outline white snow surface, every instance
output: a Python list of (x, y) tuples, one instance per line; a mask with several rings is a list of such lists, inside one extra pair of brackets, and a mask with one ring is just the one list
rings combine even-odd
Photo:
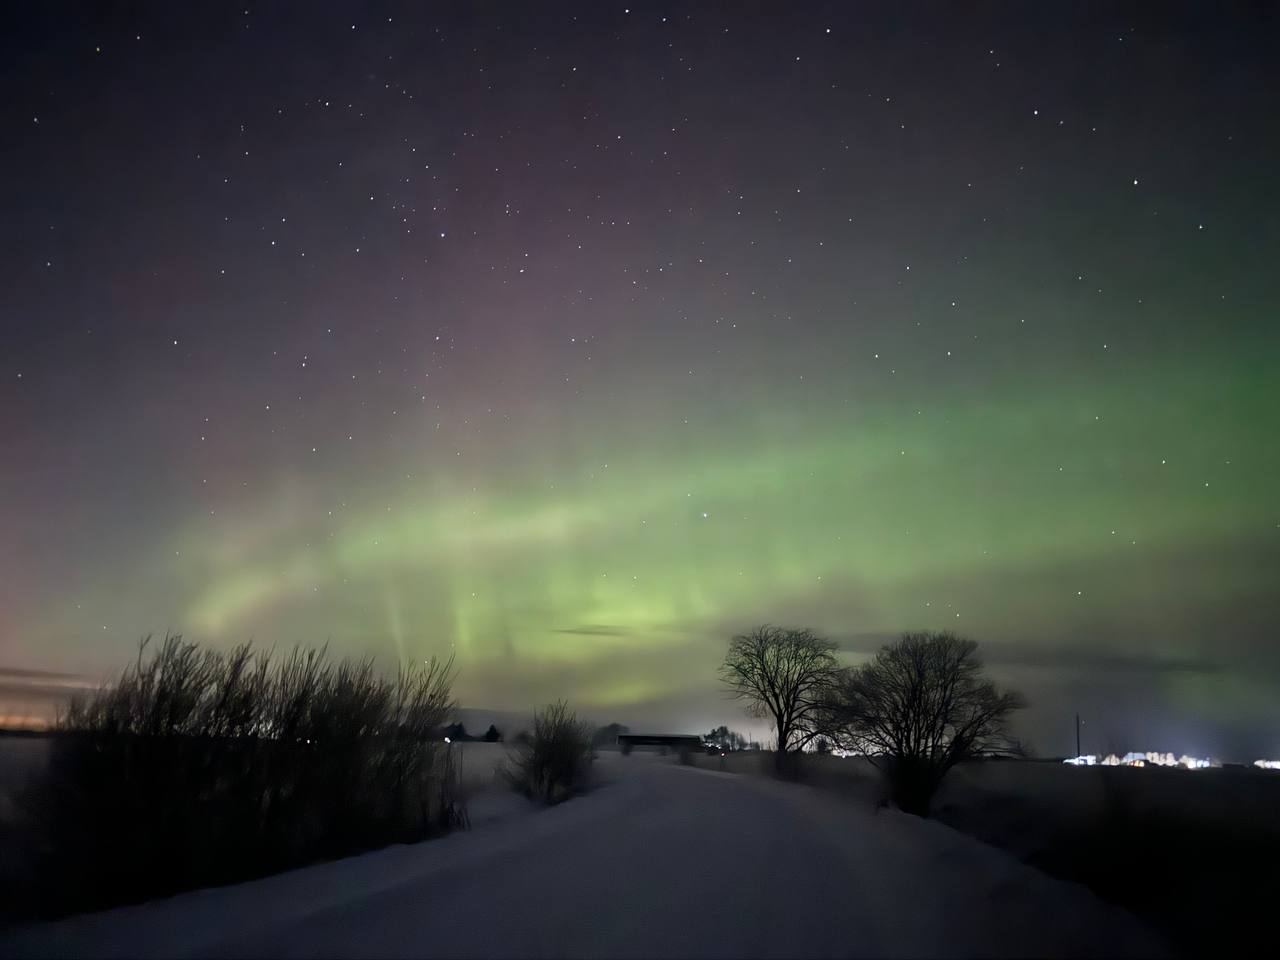
[(857, 803), (802, 786), (681, 766), (658, 756), (601, 754), (595, 790), (558, 806), (542, 810), (509, 793), (492, 791), (472, 801), (473, 829), (421, 844), (400, 846), (252, 881), (0, 934), (0, 956), (279, 957), (644, 957), (1159, 956), (1168, 953), (1156, 936), (1130, 914), (1102, 902), (1083, 887), (1057, 881), (941, 824)]

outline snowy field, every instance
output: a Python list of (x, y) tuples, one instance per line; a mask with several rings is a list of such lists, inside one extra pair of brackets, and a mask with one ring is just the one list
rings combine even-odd
[[(932, 806), (937, 821), (987, 843), (1058, 879), (1082, 883), (1102, 897), (1133, 911), (1188, 953), (1223, 955), (1252, 952), (1258, 917), (1272, 913), (1272, 884), (1257, 882), (1258, 871), (1280, 859), (1280, 826), (1274, 814), (1280, 807), (1280, 774), (1241, 767), (1194, 771), (1162, 768), (1078, 768), (1054, 762), (994, 761), (965, 764), (950, 772)], [(885, 796), (884, 781), (865, 759), (804, 756), (802, 781), (853, 807), (866, 809)], [(753, 775), (772, 772), (772, 755), (745, 753), (724, 757), (696, 757), (700, 767)]]
[[(618, 956), (1146, 956), (1164, 952), (1153, 934), (1129, 914), (1101, 902), (1081, 886), (1055, 881), (994, 848), (943, 826), (811, 788), (678, 765), (659, 756), (604, 753), (597, 765), (598, 788), (553, 809), (538, 809), (501, 789), (482, 791), (472, 799), (472, 830), (422, 844), (402, 846), (241, 884), (9, 932), (0, 938), (0, 956)], [(468, 744), (465, 763), (499, 755), (490, 745)]]

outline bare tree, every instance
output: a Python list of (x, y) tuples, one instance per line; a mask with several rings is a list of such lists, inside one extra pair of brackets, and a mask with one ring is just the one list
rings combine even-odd
[(829, 697), (829, 688), (838, 675), (838, 664), (833, 655), (836, 645), (806, 629), (787, 629), (764, 625), (732, 638), (721, 671), (721, 677), (735, 698), (748, 700), (748, 710), (752, 715), (772, 718), (777, 736), (777, 762), (780, 769), (787, 752), (799, 750), (821, 732), (820, 725)]
[(1005, 730), (1010, 714), (1026, 704), (1017, 692), (1001, 691), (983, 676), (974, 641), (945, 633), (906, 633), (898, 640), (881, 648), (870, 661), (845, 671), (831, 709), (838, 734), (849, 748), (865, 754), (886, 773), (897, 805), (903, 810), (923, 816), (928, 814), (930, 800), (948, 771), (958, 762), (988, 754), (1018, 749)]

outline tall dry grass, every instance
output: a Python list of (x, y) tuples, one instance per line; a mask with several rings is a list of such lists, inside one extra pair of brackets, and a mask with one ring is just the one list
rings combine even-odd
[(419, 840), (466, 823), (449, 754), (436, 734), (456, 707), (451, 695), (452, 661), (431, 660), (402, 667), (393, 679), (378, 674), (371, 660), (330, 659), (325, 649), (296, 649), (282, 657), (244, 645), (223, 653), (169, 636), (157, 647), (144, 640), (137, 656), (115, 683), (72, 701), (58, 722), (47, 773), (23, 798), (34, 842), (22, 890), (7, 891), (10, 913), (50, 915), (132, 901), (195, 887), (226, 883), (389, 844)]

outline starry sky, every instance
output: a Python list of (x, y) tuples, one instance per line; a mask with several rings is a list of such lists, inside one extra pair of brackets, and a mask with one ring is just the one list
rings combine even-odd
[(321, 643), (383, 662), (454, 653), (464, 704), (518, 711), (563, 695), (599, 720), (680, 731), (744, 722), (715, 679), (729, 634), (762, 621), (811, 626), (834, 638), (851, 663), (902, 629), (954, 629), (980, 640), (991, 670), (1031, 699), (1019, 729), (1042, 753), (1073, 753), (1074, 711), (1085, 716), (1085, 748), (1280, 756), (1279, 272), (1280, 16), (1272, 6), (1012, 4), (243, 4), (27, 5), (10, 11), (0, 44), (0, 203), (0, 715), (36, 714), (51, 694), (115, 671), (145, 632), (177, 631), (212, 645)]

